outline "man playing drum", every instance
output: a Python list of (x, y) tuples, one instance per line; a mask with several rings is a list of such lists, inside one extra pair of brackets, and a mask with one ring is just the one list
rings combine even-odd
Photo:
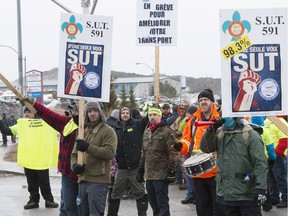
[[(182, 139), (175, 143), (174, 144), (174, 148), (180, 152), (180, 154), (186, 155), (189, 153), (201, 153), (200, 146), (200, 141), (204, 133), (208, 126), (197, 127), (194, 125), (196, 121), (209, 121), (220, 118), (220, 115), (217, 110), (217, 107), (214, 103), (214, 97), (212, 89), (205, 89), (199, 93), (198, 97), (199, 107), (187, 124), (182, 134)], [(212, 215), (220, 216), (224, 215), (219, 207), (216, 202), (216, 184), (215, 177), (217, 173), (217, 168), (218, 167), (214, 166), (206, 172), (202, 172), (198, 175), (192, 176), (194, 182), (196, 199), (196, 210), (198, 216), (214, 216)]]
[(207, 153), (217, 151), (217, 163), (218, 167), (217, 182), (217, 201), (224, 211), (223, 216), (237, 216), (241, 215), (250, 216), (261, 216), (261, 205), (263, 205), (266, 199), (267, 177), (267, 159), (264, 152), (263, 145), (263, 141), (261, 137), (250, 125), (245, 123), (242, 118), (225, 117), (223, 126), (218, 131), (217, 128), (219, 125), (208, 128), (203, 135), (200, 146), (202, 151)]

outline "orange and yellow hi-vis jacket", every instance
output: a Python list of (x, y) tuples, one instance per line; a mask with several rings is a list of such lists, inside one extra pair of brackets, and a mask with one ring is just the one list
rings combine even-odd
[[(194, 152), (194, 153), (201, 152), (200, 147), (200, 142), (203, 135), (208, 126), (203, 126), (197, 127), (193, 124), (197, 121), (203, 121), (202, 117), (202, 113), (200, 108), (198, 108), (198, 109), (187, 123), (182, 133), (182, 139), (178, 141), (183, 144), (180, 154), (185, 155)], [(203, 174), (196, 176), (191, 177), (193, 178), (210, 178), (216, 176), (217, 172), (217, 167), (216, 167), (211, 170)], [(211, 116), (209, 120), (210, 121), (217, 118), (220, 118), (220, 114), (217, 112), (217, 108), (215, 104), (214, 103)]]

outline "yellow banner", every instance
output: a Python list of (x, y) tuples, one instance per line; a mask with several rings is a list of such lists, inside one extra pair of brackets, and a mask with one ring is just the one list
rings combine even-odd
[(247, 35), (243, 37), (234, 42), (222, 49), (221, 48), (221, 53), (226, 60), (227, 60), (242, 52), (251, 46), (252, 46), (252, 43)]

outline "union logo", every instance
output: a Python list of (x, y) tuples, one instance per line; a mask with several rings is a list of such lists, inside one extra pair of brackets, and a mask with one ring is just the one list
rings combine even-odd
[(80, 23), (76, 23), (76, 20), (74, 15), (72, 15), (69, 20), (69, 24), (68, 22), (64, 22), (61, 27), (62, 31), (67, 33), (68, 34), (68, 38), (72, 40), (72, 39), (76, 39), (75, 35), (79, 32), (81, 33), (83, 31), (83, 27)]
[(246, 20), (241, 20), (241, 17), (239, 12), (237, 11), (235, 11), (232, 17), (232, 21), (228, 20), (223, 23), (222, 25), (222, 29), (225, 34), (226, 34), (227, 30), (230, 36), (231, 34), (232, 38), (231, 41), (235, 41), (239, 39), (245, 34), (245, 30), (247, 30), (247, 33), (249, 33), (251, 29), (251, 27), (250, 23)]

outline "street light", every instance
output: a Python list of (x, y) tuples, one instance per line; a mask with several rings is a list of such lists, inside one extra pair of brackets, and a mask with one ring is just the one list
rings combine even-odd
[(154, 95), (155, 87), (155, 78), (154, 69), (147, 64), (145, 63), (136, 63), (136, 65), (144, 65), (149, 68), (152, 72), (153, 80), (153, 93)]
[[(20, 93), (23, 94), (23, 73), (21, 73), (23, 72), (19, 73), (18, 82), (20, 90)], [(8, 48), (13, 51), (19, 56), (19, 54), (17, 50), (10, 46), (6, 45), (0, 45), (0, 47)], [(23, 60), (24, 60), (24, 62), (25, 76), (26, 78), (26, 57), (20, 59)], [(25, 94), (26, 92), (26, 85), (25, 86)], [(26, 83), (26, 79), (25, 79), (25, 83)], [(22, 61), (21, 62), (22, 64)]]

